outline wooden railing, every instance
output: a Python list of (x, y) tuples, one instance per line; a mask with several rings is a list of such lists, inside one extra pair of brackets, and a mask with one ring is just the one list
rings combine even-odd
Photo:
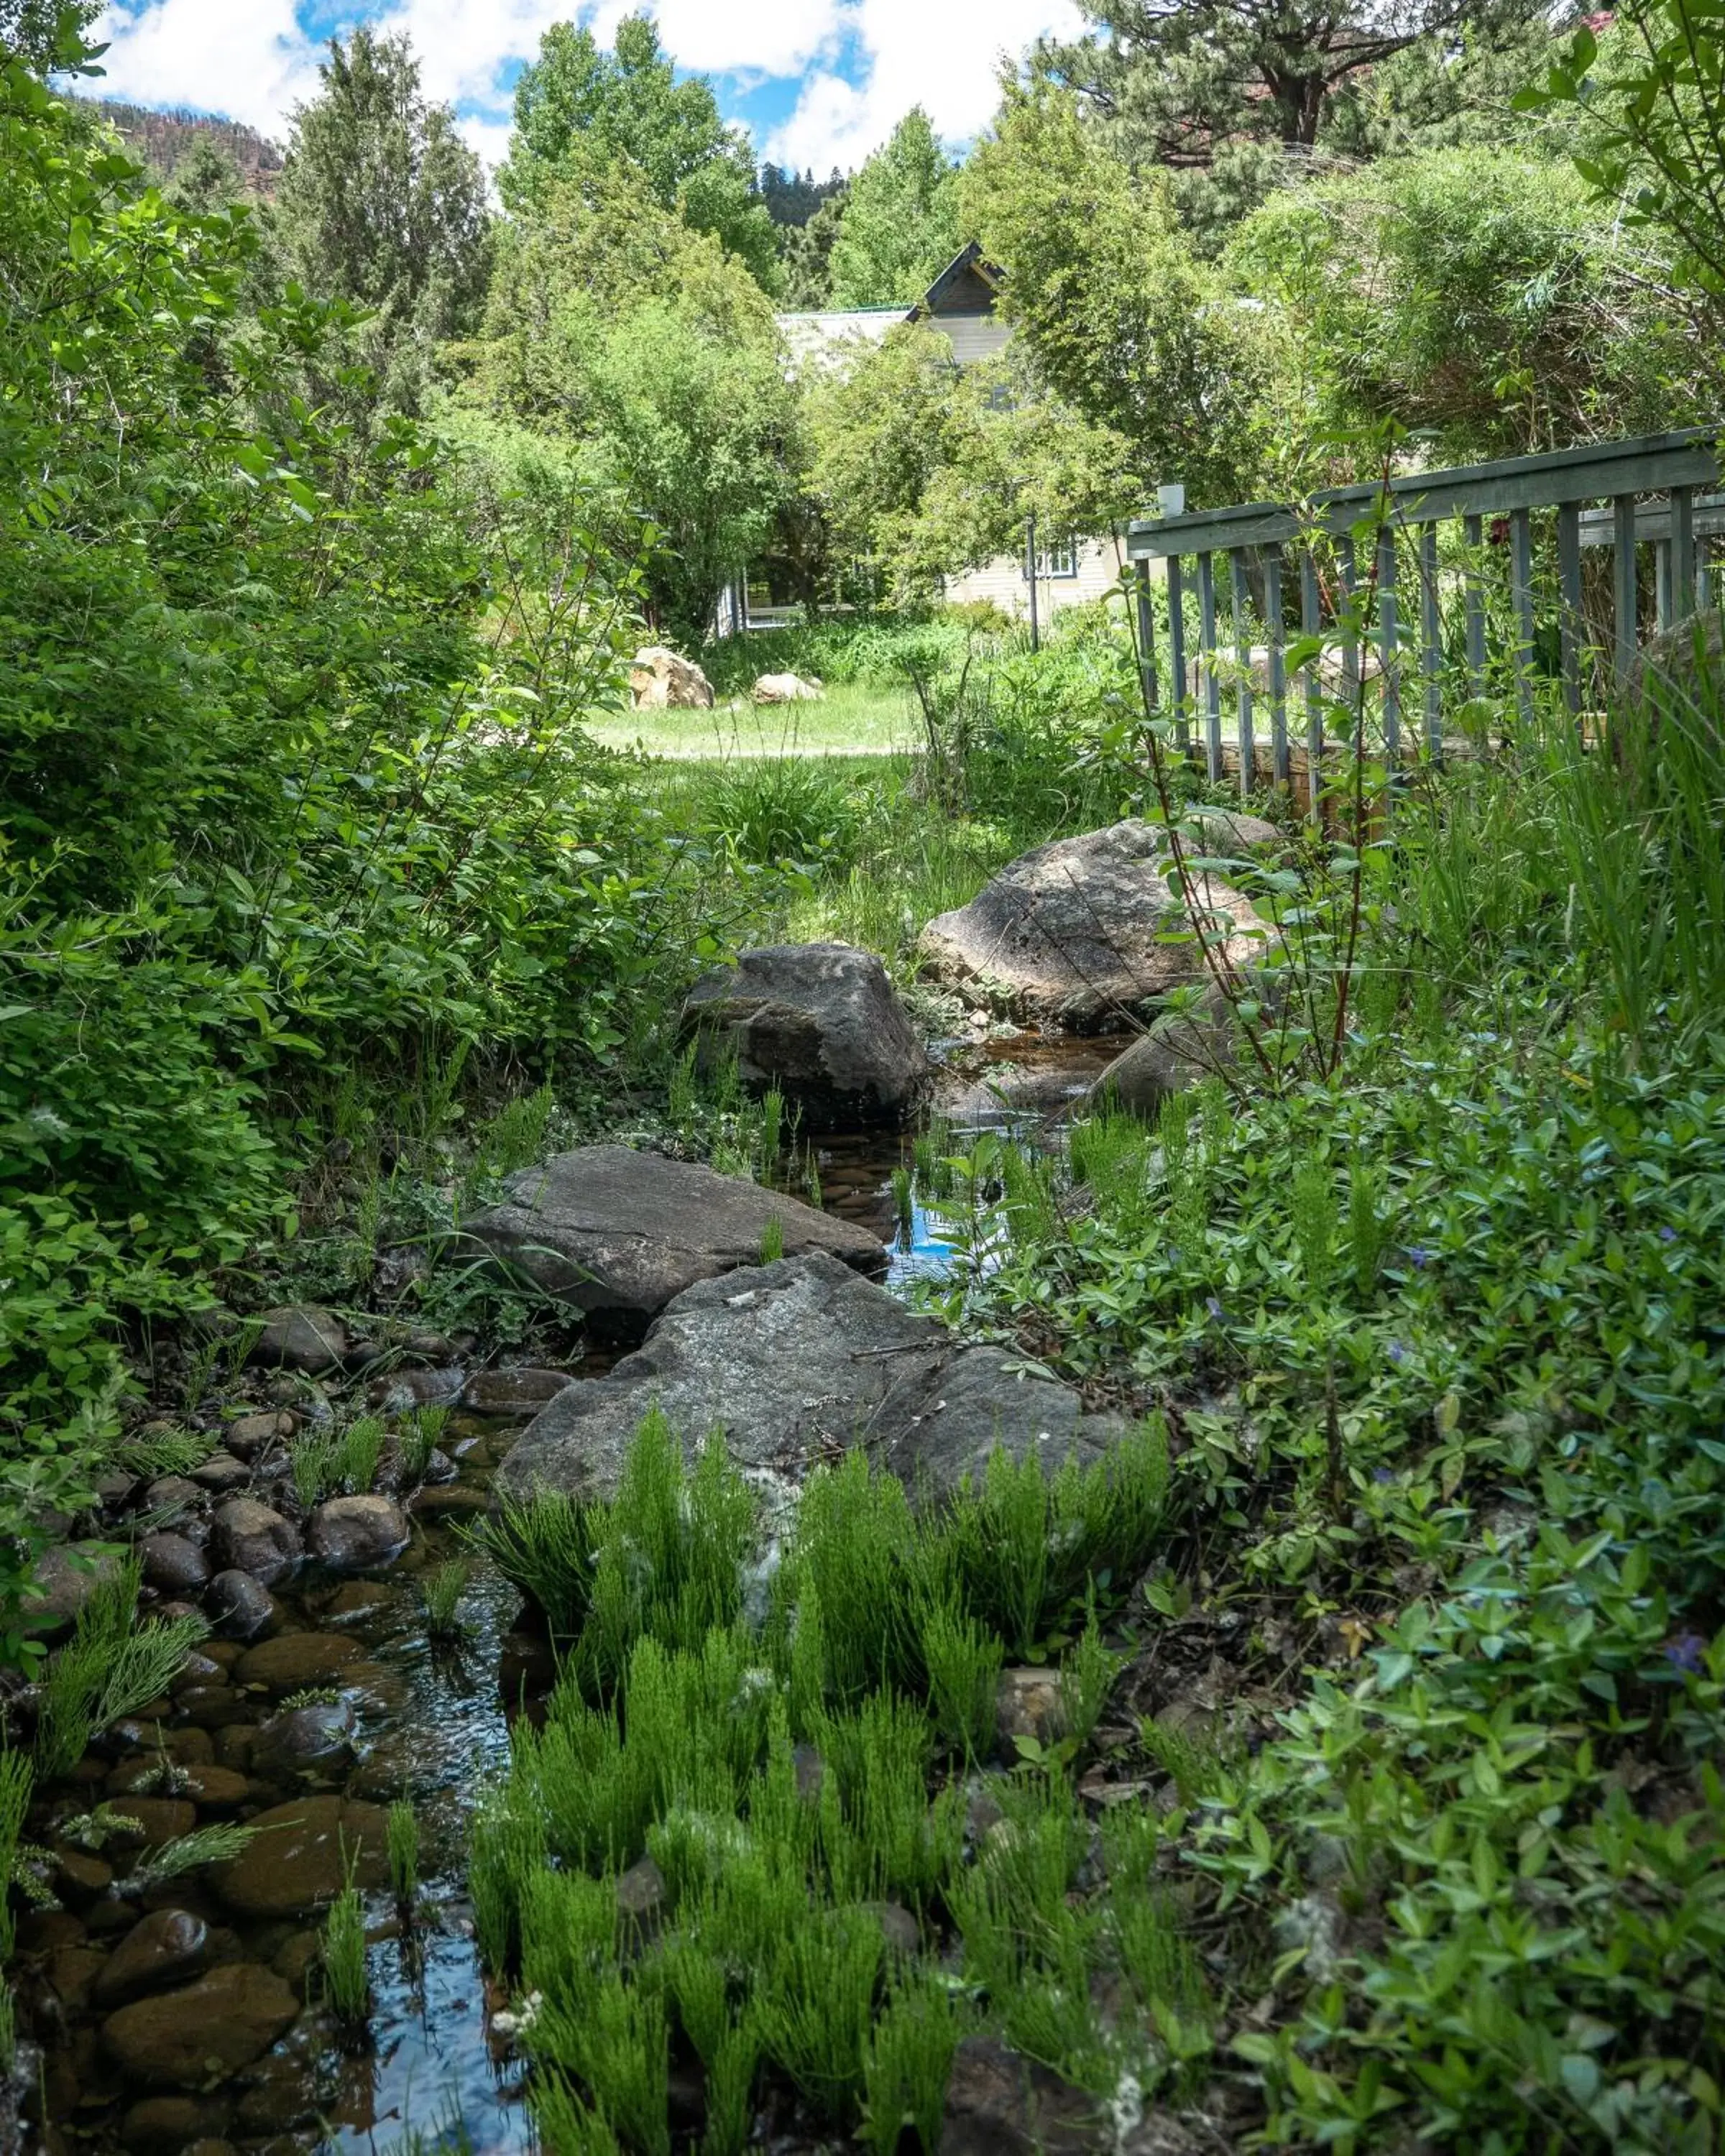
[[(1258, 783), (1258, 706), (1268, 703), (1270, 777), (1286, 785), (1291, 772), (1285, 610), (1289, 568), (1298, 577), (1304, 762), (1313, 811), (1326, 746), (1325, 707), (1359, 708), (1366, 614), (1378, 677), (1371, 699), (1387, 759), (1443, 756), (1445, 716), (1457, 689), (1476, 699), (1487, 690), (1488, 518), (1507, 556), (1508, 679), (1524, 711), (1533, 707), (1539, 606), (1535, 564), (1553, 556), (1562, 692), (1571, 711), (1583, 710), (1589, 654), (1603, 643), (1610, 675), (1621, 684), (1634, 667), (1645, 613), (1641, 545), (1652, 547), (1652, 618), (1661, 627), (1683, 620), (1703, 603), (1707, 542), (1725, 530), (1725, 496), (1718, 494), (1720, 429), (1702, 429), (1418, 475), (1322, 493), (1303, 511), (1268, 501), (1140, 520), (1129, 526), (1127, 554), (1139, 567), (1139, 624), (1147, 695), (1161, 701), (1147, 565), (1161, 559), (1168, 576), (1169, 684), (1178, 740), (1189, 752), (1194, 722), (1211, 778), (1224, 772), (1223, 671), (1232, 673), (1241, 791)], [(1583, 550), (1595, 546), (1614, 550), (1608, 633), (1591, 637), (1584, 603)], [(1196, 695), (1188, 673), (1185, 609), (1189, 562), (1195, 577), (1199, 640)], [(1461, 669), (1445, 666), (1444, 602), (1457, 595), (1463, 612)], [(1335, 639), (1340, 616), (1339, 690), (1328, 692), (1312, 639)], [(1466, 542), (1459, 567), (1440, 573), (1440, 526), (1459, 521)], [(1219, 587), (1224, 576), (1234, 666), (1219, 665)], [(1254, 617), (1265, 626), (1262, 686), (1255, 679)], [(1404, 568), (1412, 573), (1412, 606), (1404, 608)]]

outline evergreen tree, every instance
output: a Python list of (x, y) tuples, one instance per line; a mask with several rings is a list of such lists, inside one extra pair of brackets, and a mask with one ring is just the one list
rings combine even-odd
[(500, 195), (512, 214), (531, 215), (557, 183), (603, 173), (620, 163), (640, 174), (663, 208), (679, 211), (695, 229), (714, 235), (771, 290), (778, 282), (778, 254), (773, 219), (757, 189), (752, 152), (742, 135), (722, 121), (708, 80), (697, 74), (678, 80), (650, 14), (629, 15), (618, 27), (614, 50), (603, 51), (590, 32), (565, 22), (553, 25), (542, 38), (539, 59), (525, 69), (516, 85), (511, 152), (497, 175)]
[(918, 105), (901, 120), (886, 144), (868, 159), (852, 182), (831, 252), (831, 300), (841, 308), (916, 300), (961, 246), (954, 167), (943, 155), (927, 114)]
[(346, 47), (332, 40), (319, 96), (296, 109), (276, 207), (288, 265), (310, 290), (377, 311), (380, 331), (391, 338), (438, 339), (459, 334), (472, 325), (483, 302), (490, 250), (482, 165), (459, 136), (451, 108), (428, 105), (419, 92), (419, 69), (405, 38), (382, 38), (361, 27)]
[(1305, 162), (1325, 146), (1333, 121), (1345, 110), (1347, 140), (1336, 146), (1357, 154), (1363, 145), (1362, 92), (1403, 55), (1447, 43), (1446, 59), (1481, 41), (1520, 44), (1544, 13), (1538, 0), (1079, 0), (1091, 33), (1079, 42), (1041, 44), (1033, 62), (1034, 74), (1076, 93), (1089, 116), (1103, 123), (1112, 146), (1138, 172), (1159, 165), (1174, 172), (1176, 200), (1199, 229), (1212, 228), (1254, 205), (1286, 177), (1291, 158)]

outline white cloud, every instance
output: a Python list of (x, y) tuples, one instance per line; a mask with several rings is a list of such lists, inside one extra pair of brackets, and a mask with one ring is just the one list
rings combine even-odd
[(768, 140), (768, 153), (794, 167), (854, 167), (886, 139), (904, 112), (919, 103), (928, 111), (938, 134), (952, 141), (967, 141), (985, 126), (998, 104), (998, 74), (1003, 57), (1016, 61), (1037, 37), (1080, 35), (1084, 23), (1074, 0), (850, 0), (845, 13), (861, 64), (855, 83), (829, 67), (813, 73), (804, 83), (794, 112)]
[(223, 114), (280, 137), (291, 106), (316, 89), (316, 49), (300, 30), (291, 0), (146, 0), (146, 4), (110, 7), (94, 34), (111, 45), (102, 63), (107, 78), (92, 85), (95, 90), (152, 106), (180, 105)]
[[(854, 165), (880, 143), (909, 106), (922, 102), (944, 136), (965, 141), (985, 125), (996, 104), (996, 70), (1003, 51), (1015, 56), (1039, 33), (1075, 33), (1080, 23), (1074, 0), (657, 0), (663, 43), (682, 66), (732, 79), (733, 87), (802, 79), (795, 111), (768, 139), (768, 152), (793, 166)], [(321, 44), (300, 27), (294, 0), (115, 0), (98, 30), (109, 42), (106, 90), (149, 105), (182, 105), (234, 116), (280, 138), (294, 104), (316, 91)], [(352, 0), (353, 16), (410, 35), (429, 96), (455, 104), (470, 141), (494, 161), (506, 141), (511, 80), (552, 22), (578, 16), (607, 42), (633, 0)]]

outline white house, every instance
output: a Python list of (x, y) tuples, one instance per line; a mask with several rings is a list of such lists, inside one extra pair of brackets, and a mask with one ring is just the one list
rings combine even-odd
[[(928, 321), (950, 340), (955, 362), (962, 368), (993, 357), (1007, 347), (1014, 332), (998, 311), (999, 277), (973, 242), (959, 252), (914, 305), (780, 314), (778, 322), (793, 362), (841, 367), (881, 341), (893, 326), (911, 321)], [(1037, 533), (1034, 608), (1043, 623), (1064, 606), (1097, 599), (1120, 582), (1124, 555), (1114, 538)], [(943, 595), (949, 603), (989, 601), (1011, 617), (1028, 619), (1033, 609), (1029, 526), (1024, 548), (947, 582)], [(775, 603), (769, 586), (740, 578), (721, 602), (716, 627), (721, 635), (752, 627), (776, 626), (800, 613), (797, 606)]]

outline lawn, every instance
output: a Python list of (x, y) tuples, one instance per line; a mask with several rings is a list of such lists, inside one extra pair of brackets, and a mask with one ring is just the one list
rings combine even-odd
[(913, 706), (905, 689), (860, 683), (833, 685), (819, 703), (758, 709), (741, 700), (729, 700), (712, 710), (647, 710), (594, 721), (589, 729), (594, 739), (610, 748), (641, 748), (650, 754), (678, 760), (726, 761), (736, 758), (891, 752), (911, 745), (919, 736)]

